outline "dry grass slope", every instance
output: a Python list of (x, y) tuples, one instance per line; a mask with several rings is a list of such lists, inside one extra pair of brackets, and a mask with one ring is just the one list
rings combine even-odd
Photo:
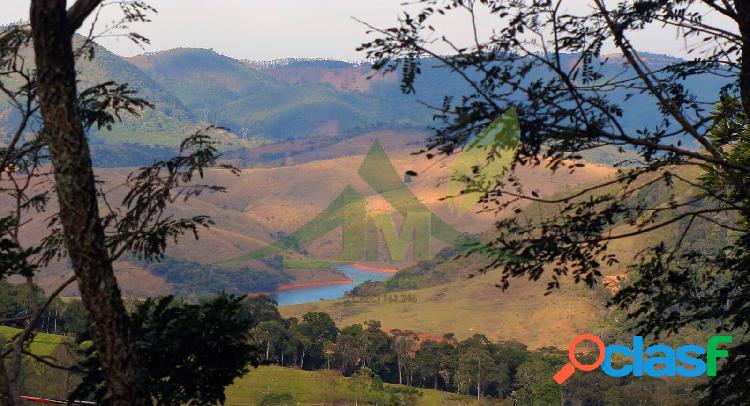
[(453, 333), (460, 339), (468, 338), (476, 333), (483, 333), (492, 340), (516, 340), (534, 348), (552, 345), (560, 347), (566, 346), (570, 339), (579, 333), (596, 331), (602, 317), (602, 309), (595, 304), (592, 294), (583, 287), (569, 284), (547, 296), (545, 283), (522, 280), (514, 281), (508, 291), (502, 291), (494, 285), (500, 276), (493, 272), (479, 276), (428, 288), (389, 294), (399, 298), (404, 297), (410, 300), (397, 300), (398, 303), (388, 303), (387, 296), (378, 300), (361, 300), (343, 299), (283, 307), (281, 311), (286, 317), (294, 316), (298, 317), (309, 311), (322, 311), (330, 313), (340, 327), (372, 320), (380, 320), (387, 329), (406, 329), (441, 336), (446, 333)]

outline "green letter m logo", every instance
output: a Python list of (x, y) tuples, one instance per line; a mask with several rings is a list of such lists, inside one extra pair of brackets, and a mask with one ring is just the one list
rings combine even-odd
[(410, 211), (405, 213), (405, 218), (399, 234), (396, 225), (390, 213), (368, 213), (366, 257), (369, 261), (378, 261), (379, 235), (378, 231), (382, 232), (383, 239), (392, 261), (401, 261), (405, 260), (410, 240), (413, 241), (414, 260), (428, 260), (430, 256), (431, 213), (426, 211)]

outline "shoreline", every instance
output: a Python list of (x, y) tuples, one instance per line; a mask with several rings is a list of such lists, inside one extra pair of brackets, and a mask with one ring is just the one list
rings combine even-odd
[(344, 279), (342, 280), (331, 281), (313, 282), (305, 282), (285, 284), (280, 284), (277, 288), (273, 293), (290, 290), (317, 287), (334, 286), (339, 285), (350, 284), (354, 283), (354, 279)]
[(359, 263), (355, 263), (349, 266), (356, 269), (361, 270), (376, 272), (392, 274), (395, 274), (399, 272), (399, 270), (394, 268), (378, 268), (365, 265)]
[[(278, 285), (274, 291), (254, 292), (248, 292), (246, 296), (269, 295), (273, 295), (282, 292), (291, 290), (321, 287), (333, 286), (351, 284), (355, 284), (354, 280), (350, 278), (330, 281), (312, 282), (305, 282), (282, 284)], [(391, 274), (396, 274), (400, 270), (393, 268), (378, 268), (365, 265), (358, 263), (348, 265), (355, 269), (373, 272)]]
[(290, 290), (310, 288), (342, 285), (355, 283), (355, 281), (351, 279), (344, 279), (342, 280), (315, 282), (303, 282), (297, 283), (281, 284), (273, 291), (261, 291), (249, 292), (244, 295), (251, 297), (266, 295), (271, 295)]

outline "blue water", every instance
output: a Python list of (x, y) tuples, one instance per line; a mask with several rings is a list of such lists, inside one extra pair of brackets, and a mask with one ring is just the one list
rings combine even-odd
[(343, 265), (335, 267), (354, 281), (354, 283), (337, 285), (294, 289), (278, 292), (275, 296), (280, 306), (306, 303), (321, 300), (331, 300), (340, 298), (344, 296), (346, 292), (351, 290), (356, 286), (368, 280), (381, 281), (388, 279), (392, 274), (362, 270), (356, 269), (348, 265)]

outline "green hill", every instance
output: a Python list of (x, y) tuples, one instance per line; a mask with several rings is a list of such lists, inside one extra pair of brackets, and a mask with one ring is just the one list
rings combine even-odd
[[(274, 366), (263, 366), (252, 370), (229, 387), (226, 392), (228, 405), (249, 405), (258, 404), (269, 394), (290, 394), (295, 404), (343, 404), (353, 404), (356, 396), (351, 385), (351, 378), (344, 377), (331, 371), (310, 371)], [(444, 405), (449, 406), (472, 405), (476, 403), (471, 397), (428, 389), (418, 388), (422, 394), (417, 403), (420, 406), (435, 406)], [(405, 388), (398, 385), (385, 384), (385, 388)]]
[[(137, 67), (121, 57), (112, 53), (102, 46), (93, 44), (95, 58), (80, 57), (77, 66), (80, 90), (109, 81), (128, 84), (138, 92), (138, 96), (150, 101), (156, 108), (143, 110), (139, 117), (123, 116), (124, 123), (113, 126), (112, 131), (91, 131), (92, 144), (135, 144), (151, 146), (160, 145), (175, 146), (184, 138), (187, 128), (194, 124), (191, 112), (174, 96)], [(18, 123), (17, 113), (13, 110), (4, 98), (0, 96), (0, 130), (7, 132)], [(33, 61), (32, 49), (23, 49), (22, 54), (27, 61)], [(76, 38), (78, 44), (83, 40)]]
[(376, 124), (428, 125), (431, 117), (427, 109), (398, 94), (388, 95), (361, 92), (348, 89), (338, 89), (329, 82), (299, 81), (291, 84), (283, 77), (270, 75), (256, 69), (249, 64), (218, 54), (212, 50), (180, 48), (172, 50), (141, 55), (128, 59), (164, 87), (168, 89), (200, 119), (237, 129), (247, 128), (251, 134), (260, 135), (276, 139), (294, 138), (315, 135), (334, 135), (360, 127)]
[[(31, 353), (40, 357), (47, 357), (52, 355), (58, 347), (65, 342), (65, 337), (60, 335), (43, 333), (36, 333), (29, 346)], [(16, 328), (4, 326), (0, 326), (0, 337), (6, 341), (11, 341), (23, 330)]]
[[(128, 59), (134, 64), (167, 89), (193, 111), (199, 114), (220, 114), (219, 107), (235, 100), (278, 90), (279, 85), (264, 77), (253, 69), (239, 61), (216, 53), (211, 50), (186, 48), (180, 48), (169, 51), (143, 54)], [(203, 112), (206, 108), (210, 112)]]
[(152, 103), (155, 109), (145, 109), (138, 118), (126, 117), (124, 125), (114, 126), (112, 131), (100, 131), (93, 134), (94, 140), (100, 140), (109, 144), (132, 143), (150, 145), (175, 145), (185, 136), (185, 129), (193, 123), (192, 115), (178, 99), (134, 65), (100, 46), (95, 46), (95, 58), (91, 60), (83, 59), (79, 62), (79, 78), (82, 88), (108, 81), (115, 81), (119, 83), (127, 83), (138, 91), (138, 95)]

